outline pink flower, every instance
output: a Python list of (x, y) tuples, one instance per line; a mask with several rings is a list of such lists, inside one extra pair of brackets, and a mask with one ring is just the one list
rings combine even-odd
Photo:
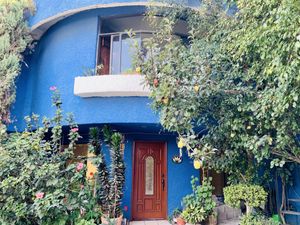
[(86, 210), (84, 208), (80, 207), (80, 215), (83, 216), (84, 215)]
[(38, 192), (37, 194), (36, 192), (36, 197), (37, 199), (41, 199), (44, 198), (44, 192)]
[(56, 86), (51, 86), (50, 89), (50, 91), (54, 91), (58, 89), (57, 88)]
[(76, 169), (78, 172), (83, 169), (84, 165), (84, 164), (80, 162), (80, 163), (77, 164)]
[(79, 129), (75, 127), (76, 128), (72, 128), (71, 131), (74, 132), (78, 132)]
[(84, 185), (82, 183), (80, 186), (81, 191), (82, 190), (84, 189)]

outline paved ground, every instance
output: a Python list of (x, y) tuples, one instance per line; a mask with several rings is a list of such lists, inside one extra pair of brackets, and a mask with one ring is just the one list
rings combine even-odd
[(239, 225), (239, 220), (229, 220), (223, 223), (218, 224), (220, 225)]
[[(157, 220), (153, 221), (134, 221), (130, 222), (130, 225), (170, 225), (170, 223), (168, 221), (164, 220)], [(221, 225), (238, 225), (239, 223), (239, 221), (237, 220), (229, 220), (231, 221), (227, 221), (224, 223), (218, 224)]]
[(170, 223), (166, 220), (156, 220), (154, 221), (134, 221), (130, 222), (130, 225), (170, 225)]

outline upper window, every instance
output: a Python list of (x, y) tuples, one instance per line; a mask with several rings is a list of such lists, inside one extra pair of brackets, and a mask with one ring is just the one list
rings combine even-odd
[[(100, 67), (97, 73), (101, 75), (116, 74), (125, 74), (136, 73), (133, 64), (134, 54), (136, 54), (136, 51), (134, 47), (136, 42), (140, 46), (142, 46), (143, 40), (152, 36), (153, 33), (151, 28), (144, 16), (133, 16), (129, 17), (116, 18), (102, 19), (101, 23), (98, 48), (98, 60), (97, 65)], [(127, 30), (133, 30), (136, 35), (133, 37), (129, 37), (127, 32), (124, 32)], [(186, 29), (186, 25), (180, 23), (177, 27), (179, 31)]]
[(134, 47), (135, 43), (141, 44), (144, 39), (151, 36), (151, 32), (146, 32), (136, 31), (134, 37), (129, 37), (127, 33), (123, 32), (105, 34), (101, 34), (99, 38), (100, 40), (98, 65), (100, 65), (100, 74), (127, 74), (133, 72), (133, 60), (135, 52), (135, 48)]

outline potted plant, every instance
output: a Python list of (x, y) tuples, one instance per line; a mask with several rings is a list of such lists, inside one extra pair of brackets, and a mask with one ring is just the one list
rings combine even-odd
[(96, 178), (96, 186), (98, 202), (102, 211), (102, 216), (101, 218), (102, 224), (113, 224), (120, 225), (123, 217), (121, 207), (121, 202), (123, 195), (123, 191), (125, 180), (125, 165), (123, 157), (123, 147), (122, 149), (123, 136), (119, 133), (111, 131), (109, 127), (105, 126), (102, 130), (105, 142), (106, 142), (110, 150), (111, 165), (109, 171), (103, 153), (101, 149), (101, 144), (99, 140), (100, 133), (98, 128), (90, 128), (90, 142), (91, 150), (98, 156), (96, 162), (98, 169), (98, 175)]
[(177, 217), (176, 220), (177, 225), (185, 225), (186, 223), (186, 222), (183, 218), (181, 214), (179, 214), (181, 215)]
[(186, 223), (184, 219), (183, 219), (181, 215), (182, 211), (183, 210), (181, 210), (177, 208), (176, 208), (169, 217), (168, 220), (171, 224), (175, 224), (175, 223), (179, 225), (185, 225)]
[(186, 222), (193, 224), (199, 223), (206, 224), (208, 221), (210, 216), (213, 215), (216, 204), (213, 198), (212, 192), (213, 188), (211, 184), (211, 178), (204, 178), (201, 186), (197, 185), (198, 178), (192, 178), (192, 181), (191, 181), (193, 193), (184, 197), (183, 200), (184, 209), (181, 215)]

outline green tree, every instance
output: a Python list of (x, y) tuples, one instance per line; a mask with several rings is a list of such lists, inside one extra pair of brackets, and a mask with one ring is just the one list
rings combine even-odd
[[(137, 57), (137, 64), (146, 76), (147, 83), (150, 85), (153, 107), (160, 112), (161, 123), (166, 129), (178, 132), (180, 141), (185, 146), (192, 157), (202, 160), (205, 166), (225, 171), (235, 180), (254, 182), (258, 177), (258, 172), (260, 165), (267, 166), (265, 159), (273, 161), (271, 165), (283, 167), (286, 162), (294, 162), (299, 163), (299, 141), (297, 137), (299, 133), (299, 111), (300, 107), (298, 93), (300, 72), (299, 48), (300, 44), (299, 27), (299, 1), (291, 0), (284, 0), (250, 1), (242, 0), (236, 1), (238, 10), (233, 13), (224, 9), (223, 2), (206, 0), (202, 2), (201, 7), (197, 9), (188, 8), (182, 5), (173, 4), (171, 8), (150, 8), (149, 19), (155, 24), (156, 31), (153, 39), (149, 39), (145, 46), (147, 55), (141, 50)], [(179, 39), (173, 35), (173, 28), (180, 18), (187, 22), (189, 32), (187, 38)], [(154, 17), (159, 14), (165, 18), (157, 23)], [(199, 132), (199, 128), (205, 128)]]
[(0, 0), (0, 122), (9, 123), (10, 121), (9, 111), (10, 107), (15, 100), (15, 82), (20, 72), (22, 62), (23, 58), (22, 54), (31, 42), (30, 30), (25, 19), (26, 16), (33, 12), (34, 8), (33, 2), (30, 0)]

